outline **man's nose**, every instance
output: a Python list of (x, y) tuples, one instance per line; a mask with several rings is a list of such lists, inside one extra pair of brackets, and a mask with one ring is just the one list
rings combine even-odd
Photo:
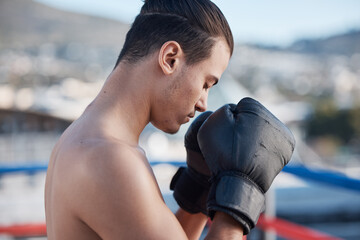
[(207, 108), (207, 101), (208, 95), (208, 91), (204, 91), (204, 92), (201, 96), (199, 100), (197, 102), (195, 106), (195, 110), (201, 112), (205, 112)]

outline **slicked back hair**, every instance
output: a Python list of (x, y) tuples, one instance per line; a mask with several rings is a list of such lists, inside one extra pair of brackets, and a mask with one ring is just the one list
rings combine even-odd
[(116, 67), (121, 60), (131, 64), (136, 62), (157, 50), (166, 42), (172, 40), (178, 42), (184, 51), (186, 62), (189, 65), (197, 63), (209, 57), (216, 38), (222, 37), (227, 42), (231, 56), (232, 54), (234, 45), (231, 31), (227, 21), (218, 7), (209, 0), (145, 0), (140, 13), (136, 18), (127, 34), (123, 48), (119, 56), (115, 66)]

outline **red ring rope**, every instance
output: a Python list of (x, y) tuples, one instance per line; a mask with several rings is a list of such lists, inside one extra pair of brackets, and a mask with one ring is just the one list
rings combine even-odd
[(293, 223), (277, 218), (269, 218), (264, 215), (261, 215), (257, 223), (257, 227), (263, 230), (271, 230), (275, 231), (277, 235), (287, 239), (298, 240), (320, 240), (318, 239), (325, 240), (339, 240), (340, 238), (333, 237), (324, 233), (316, 231), (300, 225)]
[(22, 225), (18, 224), (20, 225), (0, 226), (0, 235), (3, 234), (5, 234), (17, 237), (28, 236), (46, 236), (46, 225), (44, 224), (24, 224)]

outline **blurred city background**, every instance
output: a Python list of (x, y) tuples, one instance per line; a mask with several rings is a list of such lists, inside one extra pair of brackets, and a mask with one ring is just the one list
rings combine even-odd
[[(222, 9), (234, 32), (236, 45), (231, 61), (219, 84), (210, 91), (208, 110), (214, 110), (227, 103), (236, 103), (243, 97), (250, 96), (260, 101), (294, 132), (297, 144), (290, 166), (302, 166), (314, 170), (333, 172), (346, 179), (360, 180), (360, 2), (348, 0), (342, 1), (279, 1), (252, 3), (232, 0), (224, 1), (213, 1)], [(75, 1), (35, 0), (0, 0), (0, 170), (0, 217), (0, 227), (18, 224), (45, 222), (43, 194), (45, 171), (32, 171), (9, 173), (12, 169), (35, 166), (41, 167), (46, 166), (53, 146), (66, 127), (77, 118), (96, 95), (113, 68), (130, 24), (142, 5), (142, 1), (101, 1), (81, 0)], [(345, 239), (360, 239), (360, 192), (347, 186), (335, 186), (325, 182), (309, 180), (287, 173), (281, 173), (276, 179), (270, 191), (273, 214), (284, 219), (330, 235)], [(145, 150), (150, 161), (163, 162), (173, 161), (178, 163), (185, 160), (183, 137), (190, 123), (183, 125), (177, 134), (167, 135), (148, 124), (142, 135), (140, 144)], [(177, 167), (167, 164), (159, 164), (153, 167), (166, 202), (172, 209), (176, 208), (167, 184)], [(247, 239), (259, 239), (265, 237), (257, 229)], [(0, 240), (15, 238), (0, 233)]]

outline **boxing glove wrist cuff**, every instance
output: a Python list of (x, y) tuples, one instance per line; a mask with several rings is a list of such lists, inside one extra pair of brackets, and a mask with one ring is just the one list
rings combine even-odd
[(193, 214), (201, 212), (206, 215), (207, 215), (206, 203), (210, 187), (209, 176), (204, 175), (199, 173), (190, 167), (180, 167), (174, 176), (170, 184), (170, 189), (175, 191), (173, 194), (176, 201), (181, 208), (188, 212)]
[(244, 227), (244, 234), (247, 234), (256, 224), (260, 214), (264, 209), (265, 197), (263, 191), (251, 180), (247, 176), (240, 173), (228, 171), (222, 173), (212, 180), (212, 184), (210, 190), (208, 202), (208, 208), (210, 217), (213, 218), (216, 211), (221, 211), (229, 214)]

